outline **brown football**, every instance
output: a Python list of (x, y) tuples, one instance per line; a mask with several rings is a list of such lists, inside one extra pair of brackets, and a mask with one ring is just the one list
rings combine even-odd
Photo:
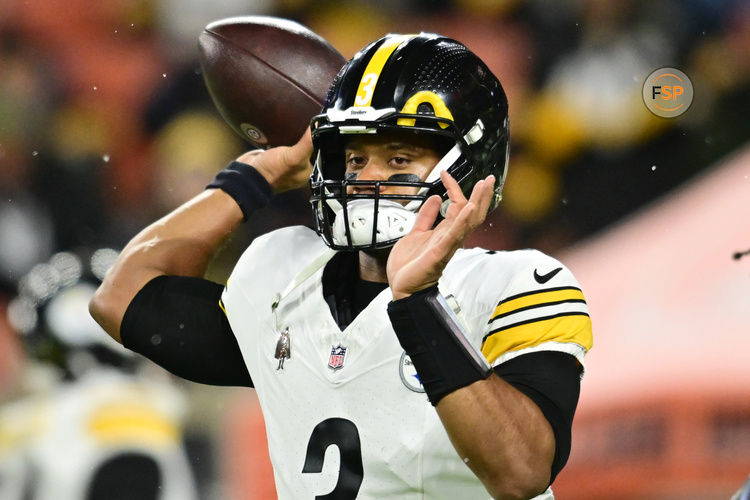
[(294, 144), (303, 133), (313, 116), (320, 112), (330, 85), (338, 71), (346, 61), (342, 55), (324, 39), (307, 28), (291, 20), (265, 16), (248, 16), (223, 19), (209, 24), (199, 36), (199, 56), (204, 80), (215, 105), (222, 116), (237, 133), (253, 145), (260, 148)]

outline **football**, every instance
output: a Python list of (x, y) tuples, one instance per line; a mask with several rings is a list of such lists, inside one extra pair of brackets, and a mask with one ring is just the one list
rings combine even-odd
[(208, 24), (198, 38), (199, 58), (205, 83), (213, 101), (219, 112), (232, 129), (255, 147), (262, 148), (295, 144), (312, 119), (321, 110), (331, 83), (339, 70), (346, 61), (342, 55), (324, 39), (307, 28), (291, 20), (265, 16), (247, 16), (224, 19)]

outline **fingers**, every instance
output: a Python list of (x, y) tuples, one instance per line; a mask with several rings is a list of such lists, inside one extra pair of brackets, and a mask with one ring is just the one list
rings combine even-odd
[[(476, 183), (468, 201), (464, 201), (462, 205), (454, 204), (451, 213), (441, 224), (444, 232), (441, 239), (445, 242), (442, 246), (444, 252), (461, 245), (464, 239), (484, 221), (492, 198), (495, 180), (494, 176), (490, 175), (485, 179)], [(465, 199), (462, 193), (461, 198)]]
[(442, 171), (441, 177), (450, 201), (448, 209), (444, 215), (448, 218), (456, 217), (464, 205), (469, 201), (475, 203), (479, 209), (477, 212), (481, 219), (475, 224), (481, 224), (485, 217), (490, 205), (492, 198), (495, 180), (494, 174), (474, 184), (469, 200), (466, 199), (461, 188), (456, 181), (447, 171)]
[(473, 187), (469, 202), (475, 204), (477, 209), (469, 221), (472, 231), (477, 227), (485, 220), (492, 198), (494, 189), (495, 177), (491, 175), (479, 182)]
[(293, 166), (307, 166), (313, 150), (313, 146), (311, 136), (311, 131), (309, 126), (305, 132), (296, 144), (284, 150), (284, 161), (286, 165)]
[(476, 184), (473, 188), (470, 197), (470, 201), (476, 204), (479, 209), (477, 212), (481, 217), (480, 224), (485, 217), (488, 209), (491, 202), (494, 188), (495, 178), (492, 174)]
[(307, 182), (312, 168), (309, 160), (313, 149), (309, 127), (298, 142), (292, 146), (279, 146), (262, 151), (260, 150), (247, 153), (241, 156), (240, 160), (250, 164), (267, 180), (275, 193), (279, 193), (304, 186)]
[(441, 203), (441, 198), (437, 195), (433, 195), (425, 201), (419, 210), (413, 227), (413, 231), (427, 231), (431, 229), (437, 217)]
[(440, 174), (442, 182), (446, 188), (447, 193), (452, 203), (462, 203), (467, 201), (460, 187), (455, 179), (446, 171), (442, 171)]
[(467, 202), (462, 208), (460, 212), (451, 220), (444, 220), (436, 230), (436, 235), (433, 250), (435, 256), (440, 260), (446, 260), (450, 259), (454, 252), (461, 247), (465, 238), (474, 228), (470, 221), (473, 218), (477, 208), (473, 202)]

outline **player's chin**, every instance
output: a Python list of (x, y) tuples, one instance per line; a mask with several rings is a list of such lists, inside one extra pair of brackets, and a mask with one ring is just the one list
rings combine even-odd
[(379, 260), (383, 260), (387, 259), (395, 244), (387, 247), (379, 248), (371, 248), (359, 250), (362, 252), (374, 258)]

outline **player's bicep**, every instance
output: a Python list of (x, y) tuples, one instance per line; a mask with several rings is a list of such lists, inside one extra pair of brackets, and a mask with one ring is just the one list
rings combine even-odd
[(534, 352), (513, 358), (495, 367), (495, 373), (534, 402), (540, 409), (552, 428), (555, 439), (555, 454), (551, 469), (551, 483), (567, 461), (570, 453), (572, 423), (580, 394), (580, 368), (576, 359), (567, 353), (548, 351)]
[(159, 276), (148, 282), (133, 299), (125, 313), (121, 327), (121, 335), (124, 346), (145, 356), (174, 374), (191, 381), (214, 385), (252, 386), (252, 381), (245, 365), (239, 346), (226, 317), (219, 304), (223, 287), (215, 283), (197, 278), (170, 276)]

